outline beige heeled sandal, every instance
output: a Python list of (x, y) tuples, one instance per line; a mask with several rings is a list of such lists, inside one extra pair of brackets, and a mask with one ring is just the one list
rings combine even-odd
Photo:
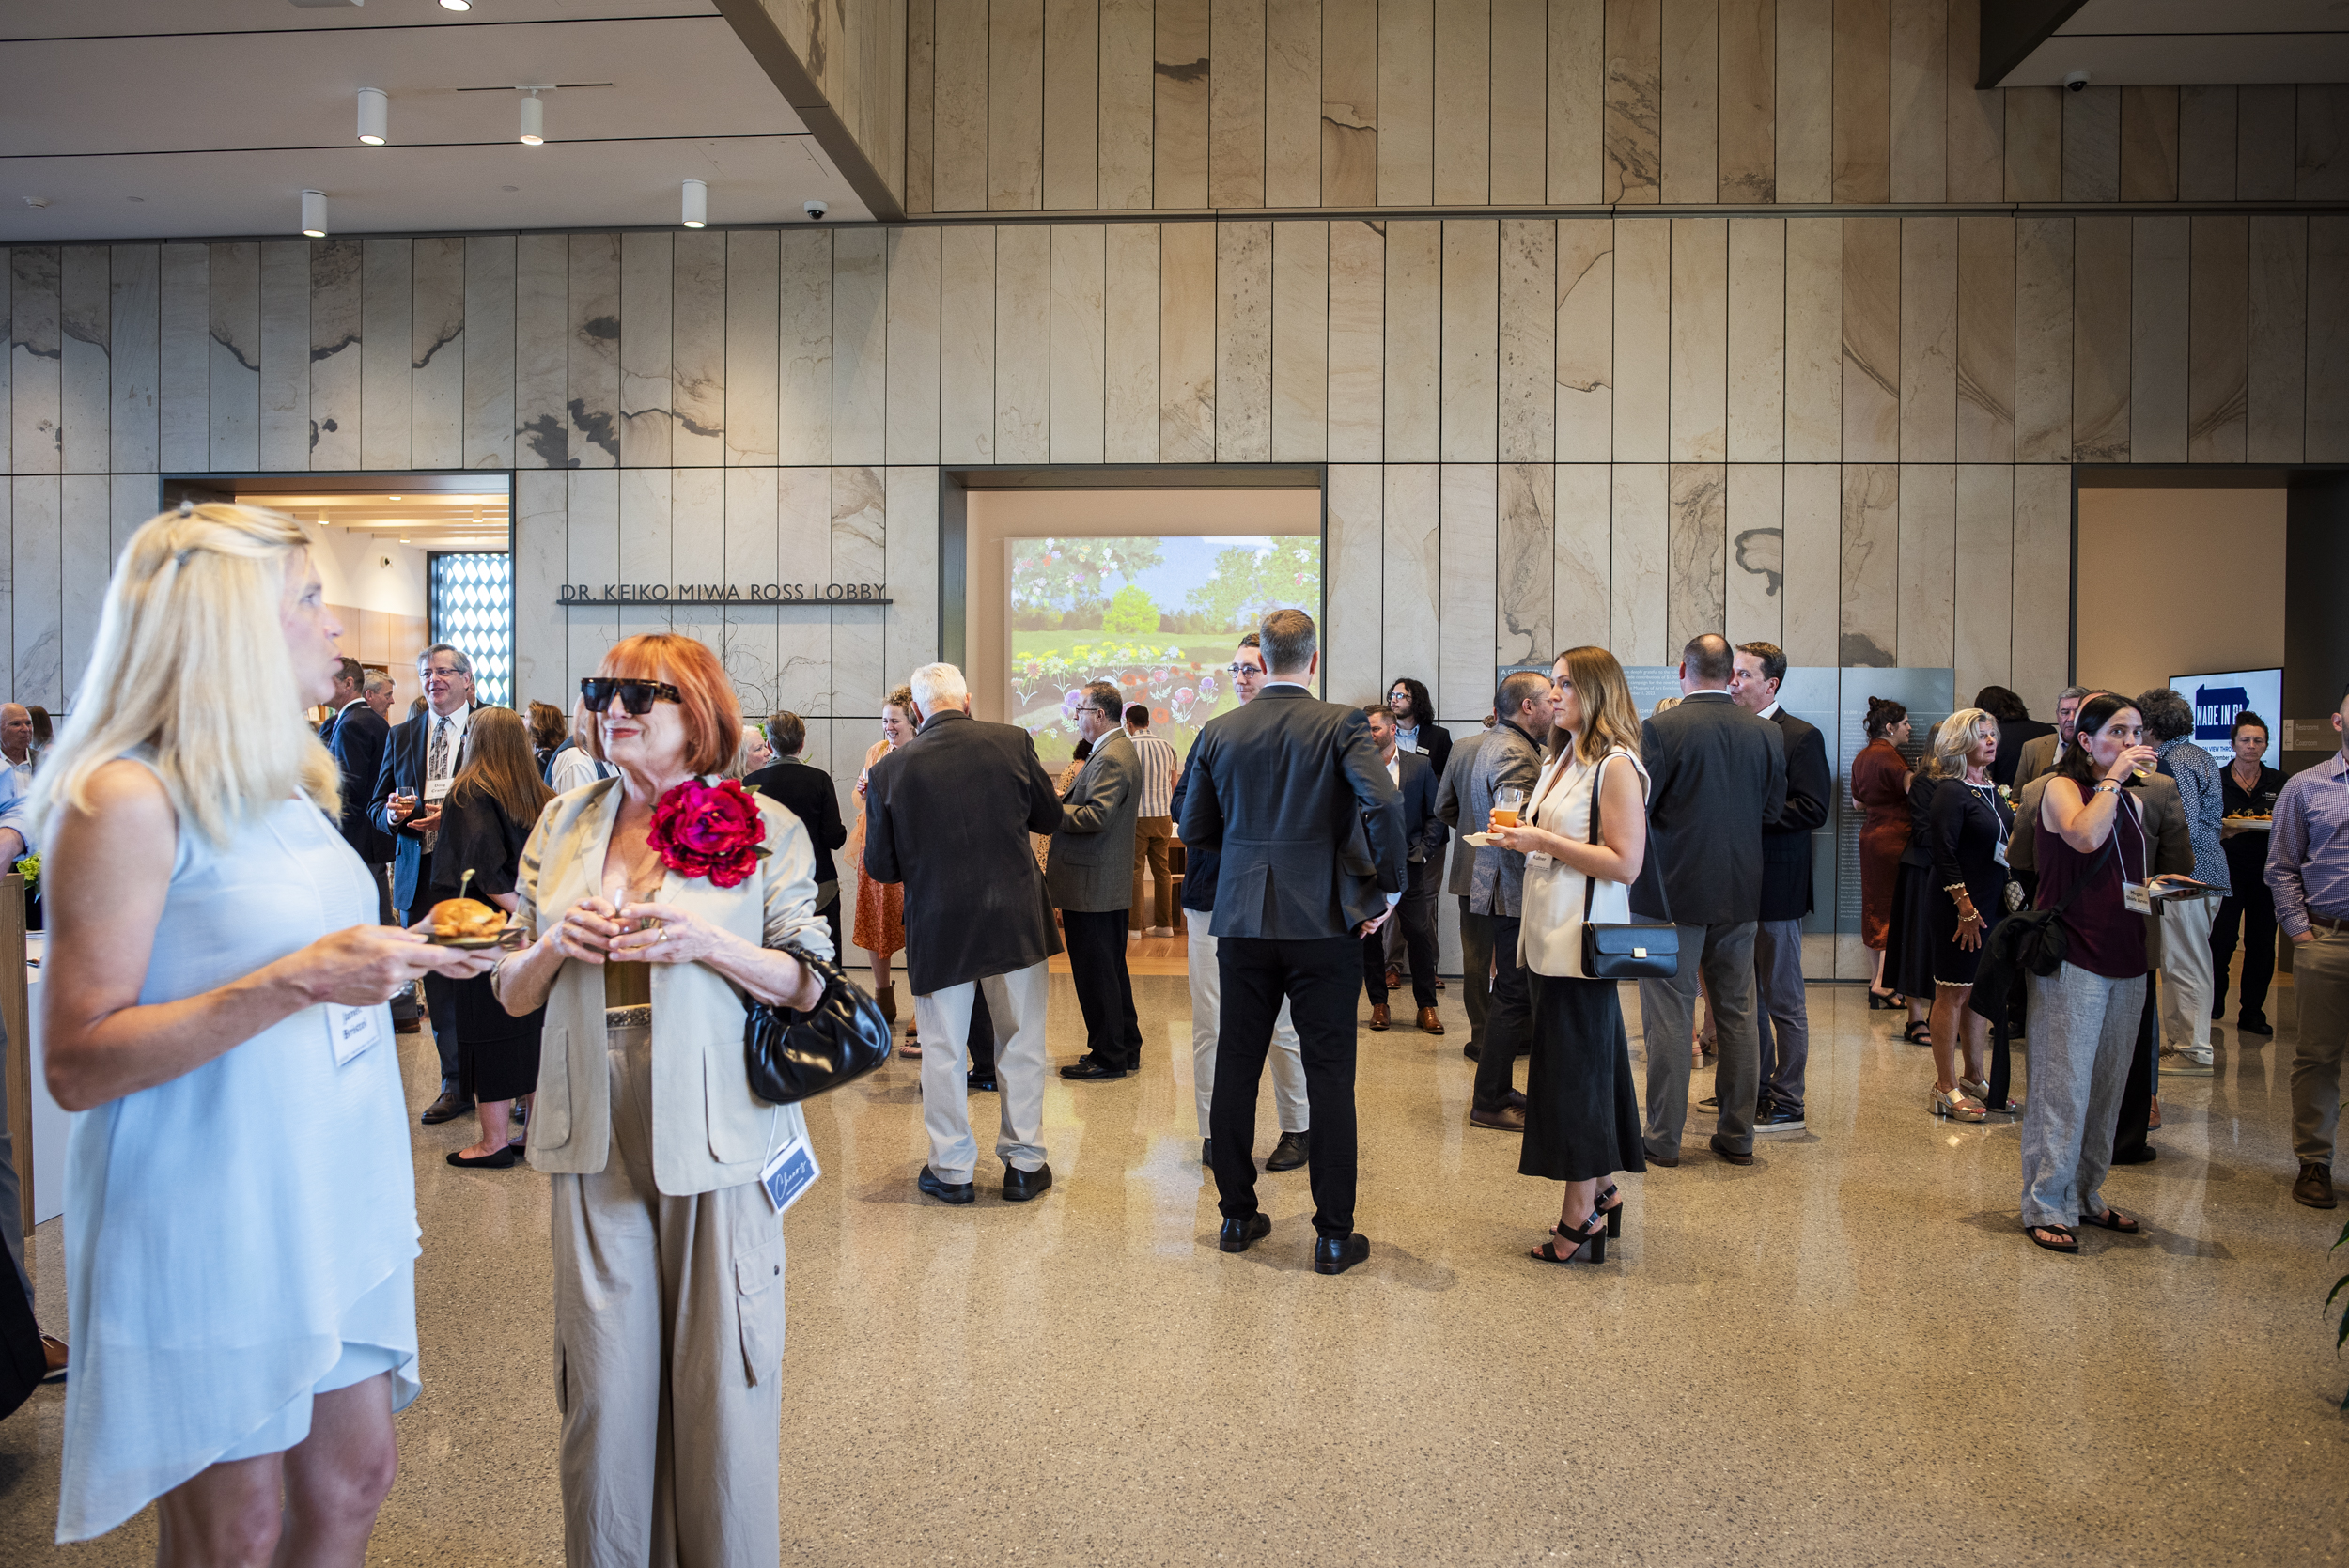
[[(1983, 1103), (1988, 1110), (1989, 1090), (1987, 1080), (1972, 1080), (1961, 1077), (1958, 1081), (1959, 1090), (1965, 1094)], [(2010, 1097), (2003, 1109), (2005, 1113), (2018, 1115), (2022, 1112), (2023, 1105), (2021, 1101)]]
[(1954, 1095), (1942, 1091), (1937, 1086), (1932, 1093), (1930, 1108), (1934, 1115), (1969, 1123), (1980, 1123), (1986, 1120), (1987, 1109), (1962, 1090)]

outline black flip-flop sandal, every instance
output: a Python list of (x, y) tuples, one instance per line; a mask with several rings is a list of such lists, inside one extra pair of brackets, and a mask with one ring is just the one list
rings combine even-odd
[[(2023, 1226), (2024, 1232), (2033, 1244), (2046, 1250), (2069, 1254), (2077, 1254), (2079, 1250), (2078, 1239), (2070, 1228), (2059, 1225), (2042, 1224)], [(2040, 1238), (2039, 1232), (2045, 1232), (2062, 1237), (2062, 1242), (2050, 1242)]]
[(2097, 1216), (2081, 1215), (2078, 1221), (2082, 1225), (2090, 1225), (2124, 1234), (2136, 1234), (2141, 1232), (2141, 1224), (2118, 1211), (2108, 1207)]
[(1906, 1042), (1917, 1046), (1930, 1048), (1930, 1020), (1913, 1020), (1904, 1028), (1903, 1036)]

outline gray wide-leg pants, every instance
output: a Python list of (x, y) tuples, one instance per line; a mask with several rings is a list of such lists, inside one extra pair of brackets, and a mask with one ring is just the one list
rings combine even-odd
[(2104, 1212), (2101, 1186), (2110, 1167), (2119, 1108), (2138, 1042), (2147, 978), (2111, 979), (2065, 962), (2053, 976), (2026, 975), (2030, 1028), (2025, 1109), (2021, 1126), (2021, 1222), (2026, 1226), (2076, 1226), (2082, 1216)]

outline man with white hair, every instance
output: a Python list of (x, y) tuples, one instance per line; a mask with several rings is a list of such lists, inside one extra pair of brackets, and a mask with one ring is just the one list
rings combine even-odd
[(15, 703), (0, 704), (0, 870), (4, 870), (20, 858), (36, 850), (28, 812), (33, 768), (32, 743), (35, 731), (28, 707)]
[(387, 671), (377, 670), (369, 674), (363, 689), (363, 698), (380, 718), (385, 718), (388, 725), (388, 714), (395, 698), (397, 685)]
[(974, 999), (983, 993), (995, 1026), (1001, 1123), (995, 1152), (1005, 1166), (1002, 1196), (1010, 1202), (1028, 1202), (1052, 1184), (1042, 1135), (1049, 955), (1060, 948), (1029, 834), (1050, 834), (1063, 824), (1063, 806), (1025, 729), (972, 719), (967, 683), (957, 666), (937, 662), (915, 671), (910, 680), (918, 734), (873, 765), (866, 780), (864, 869), (876, 881), (903, 883), (907, 958), (923, 1050), (920, 1079), (931, 1157), (916, 1179), (919, 1190), (950, 1204), (973, 1203), (976, 1151), (968, 1115), (968, 1039)]

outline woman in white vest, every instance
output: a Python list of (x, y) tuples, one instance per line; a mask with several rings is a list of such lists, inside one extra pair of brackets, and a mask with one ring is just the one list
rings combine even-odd
[[(1552, 672), (1559, 694), (1551, 753), (1518, 828), (1492, 830), (1500, 846), (1527, 855), (1519, 944), (1532, 1000), (1532, 1036), (1520, 1173), (1566, 1184), (1558, 1224), (1532, 1256), (1548, 1263), (1603, 1262), (1607, 1237), (1620, 1234), (1623, 1198), (1610, 1177), (1617, 1172), (1644, 1172), (1643, 1143), (1616, 982), (1586, 977), (1581, 961), (1584, 923), (1621, 924), (1629, 921), (1627, 889), (1640, 873), (1645, 851), (1647, 775), (1639, 758), (1640, 721), (1621, 665), (1605, 648), (1580, 645), (1559, 656)], [(1600, 807), (1595, 833), (1592, 817), (1595, 794)]]

